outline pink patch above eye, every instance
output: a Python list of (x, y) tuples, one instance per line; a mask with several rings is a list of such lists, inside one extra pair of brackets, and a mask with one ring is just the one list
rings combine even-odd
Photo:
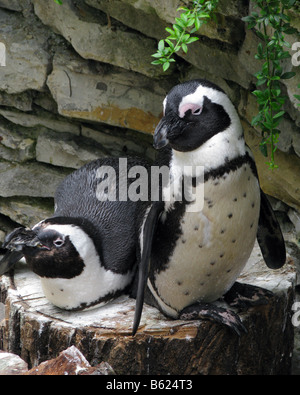
[(195, 115), (200, 115), (202, 110), (202, 107), (197, 104), (189, 103), (185, 104), (183, 104), (179, 109), (179, 115), (182, 119), (184, 117), (186, 112), (190, 110), (191, 110), (191, 113)]

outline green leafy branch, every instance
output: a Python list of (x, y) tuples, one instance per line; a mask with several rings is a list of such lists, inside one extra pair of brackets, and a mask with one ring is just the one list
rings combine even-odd
[(158, 44), (158, 49), (156, 53), (151, 56), (158, 58), (151, 63), (155, 65), (162, 65), (164, 72), (170, 67), (171, 62), (175, 62), (175, 60), (172, 56), (177, 52), (182, 49), (185, 54), (188, 50), (188, 45), (198, 40), (198, 37), (193, 37), (192, 34), (198, 31), (202, 25), (208, 22), (208, 20), (214, 17), (214, 12), (218, 3), (218, 0), (194, 0), (192, 9), (185, 7), (181, 7), (176, 11), (182, 11), (179, 17), (175, 19), (176, 24), (173, 24), (173, 28), (168, 27), (165, 29), (170, 35), (165, 39), (160, 40)]
[[(290, 48), (290, 44), (285, 39), (285, 34), (292, 34), (298, 31), (290, 26), (290, 18), (285, 14), (285, 10), (292, 8), (297, 0), (253, 0), (260, 12), (255, 12), (242, 19), (247, 22), (249, 28), (256, 28), (256, 34), (262, 41), (258, 46), (255, 58), (263, 61), (262, 68), (255, 75), (257, 79), (257, 87), (262, 87), (253, 92), (257, 99), (259, 106), (259, 113), (252, 120), (252, 125), (260, 128), (262, 132), (262, 140), (260, 144), (260, 149), (264, 156), (268, 157), (268, 146), (270, 146), (270, 161), (267, 163), (271, 169), (278, 167), (275, 163), (275, 154), (280, 131), (278, 127), (285, 113), (283, 106), (286, 100), (286, 96), (282, 95), (280, 81), (291, 78), (296, 74), (293, 72), (284, 72), (282, 66), (282, 59), (292, 58), (290, 54), (285, 48)], [(272, 28), (272, 33), (268, 33), (268, 26)]]

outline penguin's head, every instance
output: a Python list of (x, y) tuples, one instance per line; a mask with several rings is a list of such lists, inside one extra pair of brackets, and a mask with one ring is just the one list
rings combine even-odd
[(214, 136), (223, 132), (229, 129), (237, 130), (237, 134), (240, 134), (240, 124), (237, 113), (230, 100), (223, 90), (216, 85), (206, 80), (199, 80), (188, 81), (173, 87), (166, 97), (163, 104), (164, 108), (164, 114), (155, 131), (154, 138), (154, 147), (159, 149), (169, 144), (173, 150), (181, 152), (188, 152), (197, 149)]
[(85, 229), (72, 221), (71, 218), (53, 218), (42, 221), (36, 225), (31, 229), (17, 228), (6, 237), (3, 247), (7, 249), (21, 252), (25, 257), (27, 263), (32, 270), (34, 272), (41, 277), (52, 278), (62, 278), (69, 279), (80, 275), (84, 268), (86, 259), (89, 254), (95, 254), (95, 249), (89, 248), (92, 242)]

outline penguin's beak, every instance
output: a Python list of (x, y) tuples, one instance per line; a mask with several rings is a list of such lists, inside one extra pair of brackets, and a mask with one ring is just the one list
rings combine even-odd
[(171, 145), (174, 140), (183, 133), (187, 125), (187, 123), (175, 113), (171, 111), (163, 117), (157, 126), (154, 133), (154, 140), (153, 145), (155, 149), (160, 149), (164, 147), (170, 143)]
[(25, 246), (30, 247), (36, 247), (40, 245), (41, 245), (36, 233), (33, 230), (25, 228), (20, 227), (11, 232), (10, 234), (6, 236), (5, 240), (2, 247), (3, 248), (13, 251), (21, 251)]
[(166, 146), (169, 142), (168, 138), (167, 137), (168, 127), (166, 117), (163, 117), (157, 126), (154, 133), (154, 138), (153, 145), (155, 149), (160, 149)]
[(42, 246), (35, 232), (29, 229), (23, 228), (21, 227), (16, 229), (6, 236), (5, 240), (1, 248), (8, 250), (0, 262), (0, 276), (5, 273), (9, 270), (24, 256), (22, 251), (24, 247), (37, 247)]

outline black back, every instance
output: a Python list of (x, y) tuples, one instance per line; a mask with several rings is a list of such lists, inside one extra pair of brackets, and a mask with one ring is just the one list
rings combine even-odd
[[(77, 218), (78, 223), (93, 239), (95, 245), (104, 267), (108, 268), (119, 273), (126, 273), (136, 261), (139, 229), (139, 223), (143, 217), (143, 213), (148, 203), (139, 201), (135, 202), (131, 201), (102, 201), (97, 198), (97, 189), (103, 180), (99, 176), (98, 170), (104, 166), (110, 166), (116, 170), (116, 195), (118, 198), (119, 186), (119, 158), (108, 158), (94, 161), (77, 170), (65, 178), (58, 188), (55, 197), (56, 210), (53, 217), (71, 217), (70, 220), (74, 224), (74, 218)], [(128, 169), (136, 165), (148, 167), (149, 163), (140, 159), (128, 158)], [(128, 185), (135, 180), (128, 180)], [(120, 178), (123, 179), (123, 173)]]

